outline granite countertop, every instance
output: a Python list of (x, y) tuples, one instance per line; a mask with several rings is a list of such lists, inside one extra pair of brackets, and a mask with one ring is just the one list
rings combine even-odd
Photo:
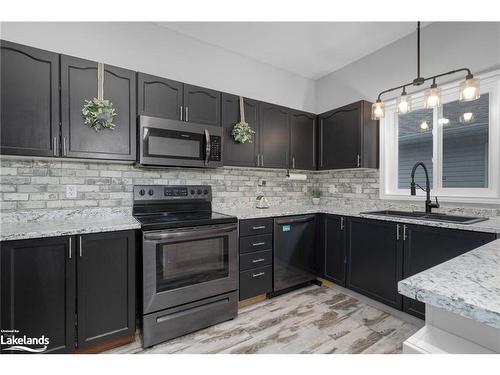
[(500, 329), (500, 239), (496, 240), (420, 273), (399, 282), (397, 291), (408, 297), (480, 322), (496, 328)]
[(214, 210), (221, 213), (238, 217), (238, 219), (246, 219), (272, 217), (306, 214), (317, 213), (322, 213), (346, 216), (367, 218), (401, 223), (422, 225), (445, 228), (457, 229), (483, 232), (500, 234), (500, 217), (489, 218), (488, 220), (468, 225), (464, 224), (423, 220), (410, 218), (382, 216), (378, 215), (362, 213), (357, 209), (338, 208), (325, 206), (305, 205), (295, 206), (291, 205), (286, 207), (271, 207), (267, 209), (258, 209), (254, 207), (215, 208)]
[(131, 214), (125, 215), (116, 214), (105, 216), (77, 216), (69, 218), (58, 218), (48, 219), (41, 221), (21, 222), (1, 223), (0, 228), (0, 241), (14, 240), (72, 235), (91, 233), (116, 231), (134, 229), (140, 228), (140, 224)]

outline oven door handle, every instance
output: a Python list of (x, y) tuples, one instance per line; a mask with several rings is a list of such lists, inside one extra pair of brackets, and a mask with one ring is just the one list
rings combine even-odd
[(234, 231), (237, 229), (237, 225), (232, 225), (228, 226), (206, 229), (199, 229), (179, 230), (166, 232), (152, 233), (145, 233), (143, 239), (150, 241), (160, 241), (165, 240), (187, 238), (191, 238), (203, 236), (207, 236), (221, 234)]
[(205, 138), (205, 159), (204, 164), (207, 166), (209, 162), (210, 155), (211, 149), (210, 135), (207, 129), (204, 130)]

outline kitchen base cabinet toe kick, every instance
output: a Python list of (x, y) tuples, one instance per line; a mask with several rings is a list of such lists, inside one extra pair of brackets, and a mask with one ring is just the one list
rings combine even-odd
[[(32, 347), (44, 353), (96, 352), (133, 341), (135, 332), (135, 231), (120, 231), (82, 235), (1, 242), (1, 330), (17, 330), (15, 337), (48, 338), (47, 348), (37, 345)], [(3, 351), (3, 353), (22, 353), (27, 351)]]

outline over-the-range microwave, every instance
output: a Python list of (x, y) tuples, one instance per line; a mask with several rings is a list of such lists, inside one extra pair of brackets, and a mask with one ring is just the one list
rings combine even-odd
[(162, 118), (146, 116), (139, 116), (139, 164), (144, 165), (213, 168), (222, 166), (222, 127), (206, 125)]

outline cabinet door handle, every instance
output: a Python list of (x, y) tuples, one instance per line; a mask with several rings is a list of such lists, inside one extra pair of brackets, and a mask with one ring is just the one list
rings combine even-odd
[(252, 243), (252, 246), (255, 247), (262, 246), (266, 244), (265, 242), (255, 242), (257, 243)]
[(252, 260), (252, 263), (258, 263), (266, 260), (263, 258), (258, 258), (260, 259), (256, 259)]
[(187, 105), (185, 108), (185, 119), (183, 120), (188, 121), (189, 121), (189, 110)]
[(257, 154), (257, 165), (259, 168), (260, 164), (260, 154)]
[(72, 259), (72, 244), (71, 237), (68, 238), (69, 244), (69, 259)]
[(181, 106), (183, 105), (179, 106), (180, 112), (179, 110), (180, 114), (180, 121), (183, 121), (183, 106)]
[(57, 151), (57, 137), (54, 137), (53, 140), (53, 156), (57, 156), (58, 152)]
[(320, 122), (320, 166), (323, 167), (323, 131), (323, 118)]
[(361, 166), (360, 155), (361, 154), (357, 154), (357, 167), (360, 167)]
[(66, 138), (64, 136), (63, 138), (63, 156), (67, 156), (66, 142)]
[(341, 217), (340, 230), (344, 230), (344, 217)]
[(265, 273), (263, 272), (259, 272), (261, 273), (253, 274), (252, 273), (252, 278), (256, 278), (264, 275)]
[(255, 230), (265, 229), (267, 227), (263, 226), (253, 226), (252, 229)]
[(399, 241), (400, 239), (400, 224), (397, 224), (396, 229), (396, 240)]
[(296, 157), (292, 156), (292, 169), (295, 169), (295, 158)]
[(403, 225), (403, 240), (404, 242), (407, 238), (407, 226), (405, 225)]
[(261, 154), (261, 166), (264, 167), (264, 156), (265, 155)]
[(79, 256), (81, 257), (83, 256), (82, 245), (82, 236), (79, 236)]

